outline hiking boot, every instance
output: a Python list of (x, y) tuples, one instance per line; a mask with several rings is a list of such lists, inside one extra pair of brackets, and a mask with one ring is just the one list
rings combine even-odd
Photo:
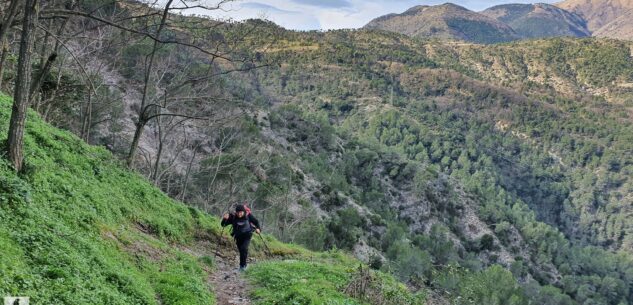
[(247, 268), (247, 266), (240, 266), (239, 268), (239, 272), (245, 272)]

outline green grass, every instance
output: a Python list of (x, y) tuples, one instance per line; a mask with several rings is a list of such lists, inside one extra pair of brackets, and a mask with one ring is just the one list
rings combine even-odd
[(275, 262), (271, 261), (257, 264), (248, 271), (248, 277), (257, 285), (253, 295), (258, 304), (362, 304), (345, 295), (341, 292), (350, 278), (344, 267), (315, 262), (297, 261), (287, 261)]
[[(15, 173), (4, 156), (0, 156), (0, 296), (29, 296), (33, 304), (216, 304), (212, 289), (206, 279), (214, 264), (213, 253), (198, 253), (199, 258), (182, 248), (193, 249), (198, 238), (207, 238), (215, 243), (220, 230), (218, 220), (198, 210), (172, 200), (138, 175), (127, 170), (104, 149), (87, 145), (70, 133), (52, 127), (45, 123), (33, 112), (29, 112), (25, 140), (25, 168), (20, 174)], [(253, 239), (251, 254), (260, 261), (270, 255), (279, 258), (293, 258), (293, 261), (270, 261), (252, 265), (248, 275), (254, 288), (253, 295), (259, 304), (364, 304), (363, 301), (344, 295), (344, 289), (354, 278), (354, 271), (360, 262), (341, 252), (314, 253), (295, 245), (284, 244), (269, 236), (264, 236), (266, 244), (258, 236)], [(391, 277), (376, 272), (381, 295), (396, 294), (413, 300), (411, 294)], [(0, 96), (0, 151), (4, 151), (11, 105), (10, 97)]]
[[(5, 158), (0, 158), (0, 260), (0, 295), (29, 295), (34, 304), (158, 304), (159, 300), (165, 304), (215, 304), (214, 297), (206, 282), (206, 276), (202, 270), (203, 262), (170, 246), (171, 242), (185, 244), (191, 241), (195, 230), (213, 229), (213, 220), (196, 221), (187, 207), (170, 199), (139, 176), (126, 170), (104, 149), (87, 145), (71, 134), (51, 127), (29, 112), (25, 142), (25, 170), (18, 175), (11, 168)], [(0, 102), (0, 143), (5, 143), (10, 113), (10, 99), (2, 95)], [(137, 244), (143, 244), (148, 251), (134, 251)], [(162, 253), (160, 258), (151, 258), (153, 252)], [(148, 234), (140, 233), (137, 227), (144, 227)]]
[(247, 271), (247, 276), (254, 288), (253, 293), (253, 299), (256, 304), (268, 305), (277, 304), (315, 304), (395, 304), (424, 304), (424, 295), (412, 295), (403, 284), (396, 282), (392, 277), (380, 272), (369, 271), (371, 280), (366, 282), (367, 289), (353, 298), (344, 293), (351, 283), (359, 280), (359, 268), (367, 268), (348, 256), (338, 251), (324, 253), (315, 253), (308, 257), (308, 253), (304, 253), (302, 260), (268, 261), (254, 265)]

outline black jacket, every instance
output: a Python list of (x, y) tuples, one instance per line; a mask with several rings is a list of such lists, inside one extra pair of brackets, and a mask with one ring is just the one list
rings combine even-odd
[(251, 225), (252, 230), (251, 233), (256, 229), (260, 229), (260, 224), (258, 220), (251, 214), (250, 213), (244, 217), (240, 218), (239, 218), (235, 215), (237, 214), (231, 213), (228, 219), (222, 219), (221, 225), (224, 227), (230, 225), (228, 224), (232, 225), (232, 233), (230, 233), (234, 236), (238, 235), (238, 227), (239, 223), (245, 220), (249, 220), (248, 221)]

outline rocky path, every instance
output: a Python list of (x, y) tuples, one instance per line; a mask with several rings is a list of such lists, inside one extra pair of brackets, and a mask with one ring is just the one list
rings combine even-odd
[[(201, 232), (197, 237), (195, 242), (187, 247), (181, 247), (182, 250), (198, 258), (206, 256), (212, 257), (214, 262), (213, 267), (207, 266), (203, 267), (207, 274), (207, 281), (214, 291), (216, 297), (217, 305), (248, 305), (252, 304), (249, 296), (251, 288), (243, 274), (238, 270), (239, 260), (239, 254), (232, 239), (224, 234), (223, 238), (219, 238), (209, 235), (205, 232)], [(255, 259), (249, 257), (249, 265), (255, 264)]]
[(237, 265), (238, 265), (237, 261), (222, 258), (218, 256), (216, 262), (216, 270), (209, 276), (209, 280), (214, 289), (218, 305), (227, 305), (231, 304), (244, 305), (250, 305), (251, 302), (248, 296), (250, 290), (247, 282), (240, 271), (238, 271)]

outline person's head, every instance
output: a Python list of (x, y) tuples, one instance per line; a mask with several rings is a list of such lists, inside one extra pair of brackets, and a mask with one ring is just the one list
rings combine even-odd
[(235, 209), (236, 215), (239, 218), (245, 217), (244, 216), (246, 212), (246, 210), (244, 206), (244, 205), (237, 205)]

